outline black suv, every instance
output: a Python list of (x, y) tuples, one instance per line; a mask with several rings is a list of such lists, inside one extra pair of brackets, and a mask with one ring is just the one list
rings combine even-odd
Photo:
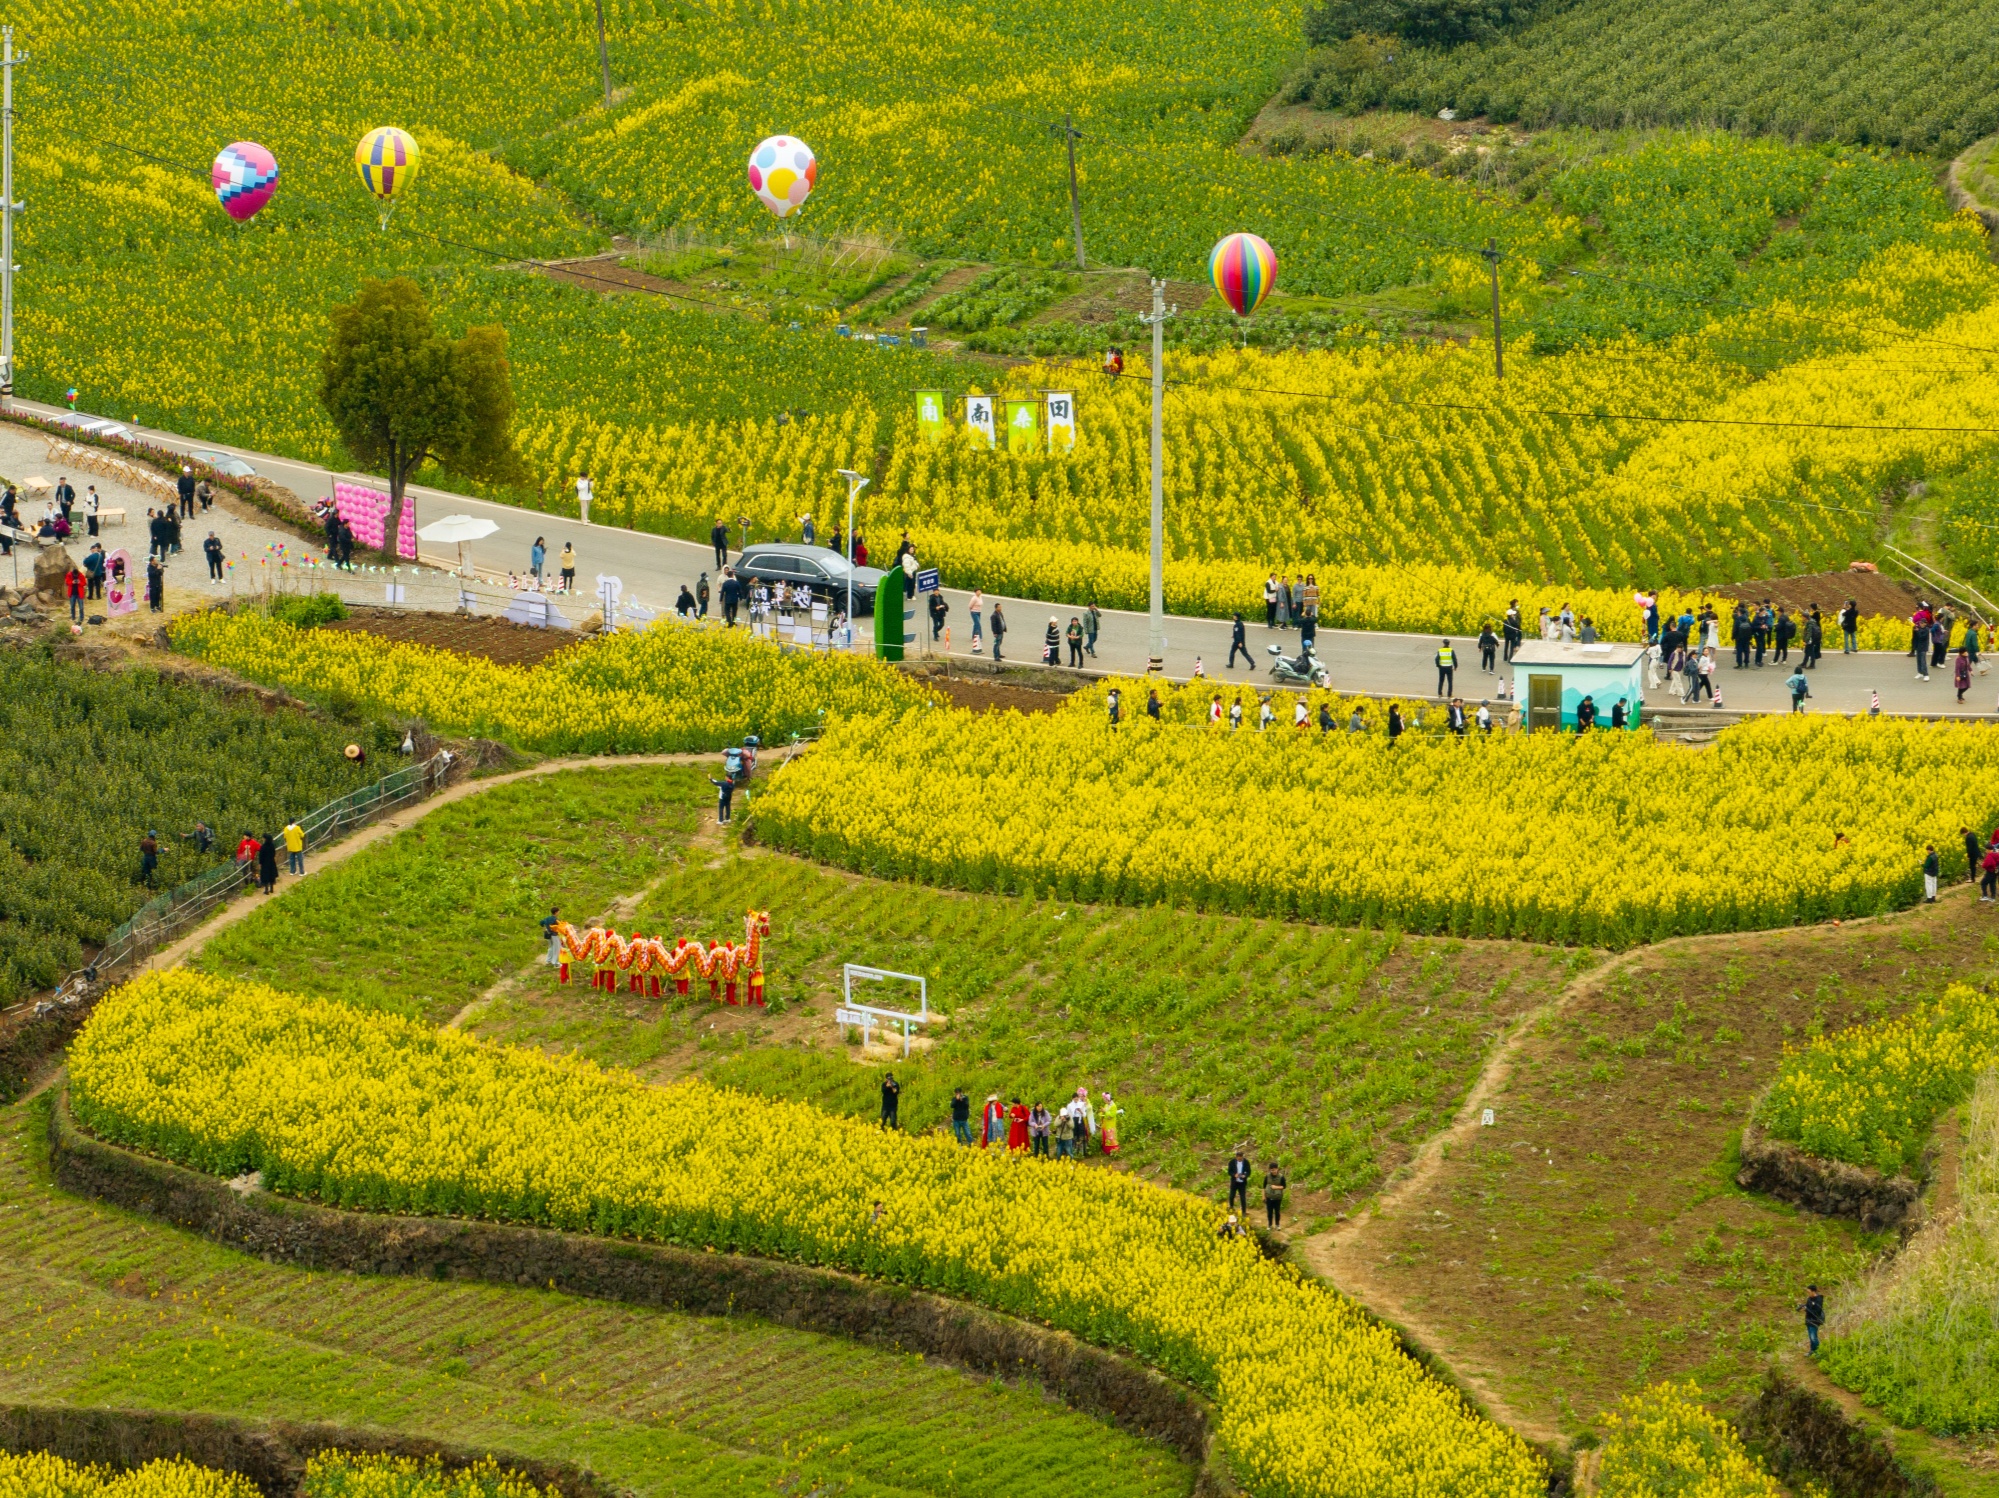
[(872, 614), (876, 591), (885, 574), (880, 568), (853, 566), (834, 549), (814, 545), (787, 543), (757, 543), (750, 546), (729, 563), (739, 580), (807, 586), (815, 597), (827, 599), (835, 608), (845, 609), (850, 573), (852, 580), (853, 611), (856, 617)]

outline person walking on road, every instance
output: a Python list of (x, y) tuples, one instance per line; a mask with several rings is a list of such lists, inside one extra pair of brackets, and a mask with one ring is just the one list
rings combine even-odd
[(277, 841), (275, 836), (267, 834), (262, 838), (257, 857), (258, 884), (265, 895), (274, 893), (279, 873), (277, 859)]
[(1940, 859), (1933, 844), (1926, 846), (1926, 855), (1922, 865), (1922, 870), (1926, 903), (1937, 903), (1940, 874)]
[(1802, 666), (1797, 666), (1785, 683), (1791, 694), (1791, 711), (1795, 714), (1805, 713), (1804, 702), (1809, 695), (1809, 680), (1804, 673)]
[(1824, 1298), (1819, 1286), (1815, 1284), (1809, 1284), (1806, 1298), (1800, 1307), (1804, 1314), (1808, 1343), (1808, 1354), (1814, 1356), (1818, 1352), (1820, 1333), (1825, 1321)]
[(573, 543), (566, 542), (559, 558), (561, 585), (565, 592), (574, 592), (577, 564), (577, 558)]
[(1482, 626), (1478, 641), (1482, 673), (1493, 674), (1495, 670), (1495, 661), (1498, 641), (1489, 619)]
[(1972, 684), (1972, 664), (1968, 651), (1961, 648), (1957, 654), (1953, 669), (1953, 681), (1956, 691), (1956, 700), (1960, 705), (1964, 702), (1966, 693)]
[(982, 591), (975, 589), (968, 600), (968, 609), (971, 630), (970, 637), (970, 653), (979, 654), (983, 653), (983, 625), (984, 603)]
[(1288, 630), (1290, 622), (1290, 602), (1291, 590), (1288, 575), (1281, 578), (1277, 586), (1276, 607), (1276, 626), (1281, 630)]
[(1066, 631), (1069, 654), (1069, 665), (1073, 668), (1081, 669), (1083, 662), (1084, 631), (1079, 618), (1072, 616)]
[(1238, 650), (1242, 654), (1246, 667), (1253, 670), (1256, 663), (1254, 657), (1247, 649), (1246, 642), (1245, 623), (1241, 614), (1238, 610), (1233, 616), (1230, 651), (1225, 669), (1233, 669)]
[(1241, 1213), (1247, 1214), (1247, 1195), (1251, 1174), (1251, 1165), (1245, 1154), (1245, 1146), (1238, 1146), (1228, 1164), (1227, 1173), (1229, 1184), (1229, 1209), (1235, 1212), (1239, 1200)]
[(211, 531), (203, 544), (203, 552), (206, 559), (211, 581), (222, 581), (224, 577), (224, 565), (223, 546), (216, 532)]
[(1451, 641), (1446, 638), (1441, 641), (1440, 649), (1436, 652), (1435, 661), (1438, 674), (1437, 697), (1444, 698), (1450, 696), (1454, 687), (1455, 651)]
[(1510, 664), (1522, 641), (1522, 626), (1520, 610), (1517, 599), (1510, 601), (1503, 623), (1504, 660)]
[(1086, 608), (1083, 618), (1085, 651), (1090, 658), (1094, 659), (1097, 655), (1096, 644), (1101, 628), (1101, 611), (1093, 598)]
[(1842, 634), (1842, 654), (1858, 653), (1857, 633), (1858, 611), (1857, 602), (1849, 597), (1839, 615), (1839, 624)]
[(725, 626), (731, 627), (735, 625), (743, 591), (742, 584), (731, 569), (725, 569), (721, 586), (721, 604)]
[(537, 535), (530, 549), (530, 572), (539, 587), (544, 580), (544, 571), (547, 555), (545, 538)]
[(1061, 665), (1060, 644), (1061, 639), (1059, 617), (1051, 616), (1045, 631), (1042, 664), (1050, 666), (1057, 666)]
[(991, 629), (993, 645), (993, 659), (996, 664), (1001, 661), (1003, 638), (1007, 627), (1000, 602), (995, 601), (991, 611)]
[(1266, 628), (1275, 628), (1278, 602), (1278, 587), (1277, 574), (1272, 573), (1266, 581), (1263, 594), (1266, 610)]
[(714, 566), (717, 571), (727, 565), (729, 546), (729, 524), (724, 520), (718, 519), (711, 530), (711, 543), (714, 554)]

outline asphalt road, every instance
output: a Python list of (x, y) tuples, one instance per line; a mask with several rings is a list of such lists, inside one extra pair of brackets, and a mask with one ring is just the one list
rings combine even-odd
[[(412, 486), (419, 526), (452, 513), (491, 519), (500, 529), (466, 548), (471, 566), (491, 577), (526, 572), (530, 543), (543, 537), (552, 560), (567, 543), (577, 550), (580, 589), (589, 594), (599, 573), (621, 578), (625, 597), (665, 611), (685, 584), (715, 569), (711, 546), (542, 514), (428, 487)], [(1828, 654), (1814, 673), (1809, 712), (1863, 713), (1878, 690), (1884, 713), (1991, 715), (1999, 698), (1999, 675), (1976, 678), (1964, 705), (1957, 704), (1946, 667), (1920, 683), (1907, 657), (1884, 653)], [(1435, 692), (1437, 636), (1321, 629), (1317, 641), (1319, 658), (1331, 667), (1334, 685), (1343, 690), (1421, 696)], [(1296, 634), (1265, 629), (1259, 610), (1246, 631), (1256, 664), (1228, 666), (1230, 627), (1226, 621), (1173, 616), (1166, 619), (1166, 675), (1190, 679), (1199, 660), (1207, 676), (1222, 682), (1269, 684), (1270, 644), (1295, 646)], [(330, 495), (337, 476), (386, 487), (385, 481), (153, 429), (134, 428), (143, 439), (173, 451), (214, 450), (236, 454), (309, 501)], [(1005, 659), (1035, 662), (1051, 616), (1063, 626), (1081, 610), (1071, 605), (987, 594), (986, 607), (1001, 603), (1009, 625)], [(1107, 610), (1090, 669), (1140, 674), (1147, 664), (1149, 623), (1141, 613)], [(1736, 670), (1725, 651), (1719, 680), (1729, 709), (1789, 711), (1786, 665)], [(1469, 702), (1496, 695), (1497, 678), (1480, 673), (1474, 641), (1455, 639), (1461, 660), (1455, 691)], [(948, 587), (950, 654), (969, 658), (967, 591)], [(920, 651), (943, 652), (943, 643), (931, 644), (927, 618), (919, 618)], [(15, 407), (47, 417), (64, 409), (16, 399)]]

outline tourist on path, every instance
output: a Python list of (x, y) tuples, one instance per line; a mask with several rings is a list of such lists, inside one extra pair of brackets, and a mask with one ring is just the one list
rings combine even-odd
[(1839, 623), (1842, 634), (1842, 653), (1858, 653), (1857, 633), (1858, 611), (1857, 601), (1849, 598), (1839, 614)]
[(1926, 855), (1922, 867), (1926, 903), (1933, 903), (1937, 901), (1940, 873), (1940, 860), (1934, 845), (1926, 845)]
[[(1124, 1111), (1115, 1102), (1111, 1094), (1107, 1091), (1102, 1094), (1103, 1105), (1099, 1111), (1100, 1135), (1104, 1155), (1114, 1155), (1118, 1153), (1120, 1146), (1118, 1126)], [(1999, 849), (1994, 849), (1994, 868), (1999, 870)]]
[(1002, 659), (1002, 642), (1007, 627), (1000, 602), (995, 601), (991, 613), (991, 628), (993, 644), (993, 658), (996, 664)]
[(1030, 1111), (1017, 1096), (1011, 1102), (1007, 1112), (1008, 1124), (1007, 1142), (1009, 1151), (1020, 1152), (1028, 1149), (1029, 1139), (1027, 1124)]
[(304, 860), (305, 833), (301, 824), (295, 819), (284, 827), (283, 833), (287, 854), (288, 872), (294, 876), (301, 876), (305, 873)]
[(537, 536), (530, 547), (530, 571), (539, 586), (544, 579), (544, 569), (547, 555), (545, 541), (542, 536)]
[(1031, 1154), (1044, 1158), (1048, 1156), (1050, 1139), (1055, 1117), (1041, 1102), (1037, 1102), (1030, 1111), (1028, 1124)]
[(1804, 1314), (1808, 1343), (1808, 1353), (1815, 1356), (1818, 1350), (1820, 1332), (1825, 1320), (1824, 1299), (1819, 1286), (1811, 1283), (1808, 1287), (1808, 1294), (1800, 1308)]
[(1482, 625), (1478, 641), (1482, 673), (1491, 674), (1495, 672), (1495, 660), (1498, 642), (1489, 620)]
[(275, 835), (266, 834), (261, 841), (257, 857), (257, 869), (260, 888), (265, 895), (273, 894), (278, 879), (277, 844)]
[(541, 931), (548, 944), (545, 959), (546, 964), (553, 967), (561, 965), (562, 951), (562, 936), (557, 928), (560, 924), (560, 906), (556, 905), (551, 907), (550, 913), (539, 922)]
[(1809, 681), (1801, 666), (1794, 668), (1793, 674), (1787, 678), (1785, 683), (1791, 694), (1791, 711), (1795, 714), (1802, 714), (1805, 710), (1803, 703), (1809, 695)]
[(566, 542), (559, 558), (561, 585), (565, 592), (574, 592), (577, 565), (577, 557), (573, 544)]
[(951, 1106), (953, 1136), (959, 1144), (968, 1146), (973, 1143), (969, 1098), (964, 1088), (960, 1086), (954, 1089)]
[(993, 1144), (1004, 1140), (1007, 1127), (1006, 1111), (1000, 1100), (999, 1095), (995, 1093), (988, 1096), (983, 1107), (981, 1125), (981, 1148), (988, 1148)]
[(714, 566), (718, 570), (727, 564), (729, 545), (729, 528), (726, 521), (718, 519), (711, 530), (711, 542), (714, 553)]
[(880, 1127), (890, 1130), (899, 1129), (899, 1102), (900, 1086), (891, 1072), (885, 1072), (880, 1088), (881, 1104)]
[(1045, 631), (1044, 644), (1043, 664), (1050, 666), (1059, 666), (1061, 662), (1060, 653), (1060, 625), (1058, 616), (1051, 616)]
[(1504, 658), (1506, 662), (1511, 663), (1522, 641), (1522, 629), (1521, 616), (1517, 600), (1512, 600), (1509, 605), (1503, 624)]
[(1084, 619), (1085, 651), (1093, 660), (1097, 655), (1096, 644), (1101, 628), (1101, 612), (1093, 598), (1085, 610)]
[(1278, 1162), (1269, 1161), (1262, 1181), (1268, 1228), (1275, 1229), (1281, 1227), (1281, 1212), (1288, 1181)]
[(984, 600), (982, 592), (975, 589), (967, 603), (971, 629), (971, 653), (982, 653)]
[(1247, 1212), (1247, 1193), (1251, 1176), (1251, 1166), (1246, 1156), (1245, 1147), (1239, 1145), (1228, 1163), (1227, 1170), (1229, 1185), (1229, 1208), (1235, 1210), (1239, 1200), (1243, 1214)]
[(1960, 649), (1957, 654), (1953, 670), (1953, 681), (1956, 691), (1956, 700), (1960, 705), (1964, 702), (1966, 693), (1972, 684), (1972, 664), (1968, 650)]
[(1083, 652), (1084, 632), (1080, 620), (1073, 615), (1067, 627), (1066, 634), (1070, 659), (1068, 664), (1073, 668), (1081, 668), (1083, 664)]
[(1266, 628), (1275, 628), (1278, 603), (1277, 574), (1271, 573), (1265, 584), (1263, 593), (1266, 610)]
[(1254, 657), (1247, 649), (1245, 625), (1242, 615), (1238, 610), (1233, 617), (1231, 635), (1231, 646), (1225, 669), (1233, 669), (1237, 653), (1241, 652), (1247, 668), (1254, 669), (1256, 663)]
[(725, 774), (723, 778), (708, 777), (710, 782), (718, 791), (717, 816), (719, 826), (727, 826), (730, 822), (734, 781)]

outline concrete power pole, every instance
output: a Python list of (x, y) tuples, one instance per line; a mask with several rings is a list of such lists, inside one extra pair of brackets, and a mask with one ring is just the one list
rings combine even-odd
[(1496, 239), (1489, 238), (1487, 246), (1479, 253), (1489, 264), (1491, 279), (1492, 329), (1493, 335), (1496, 379), (1503, 383), (1503, 349), (1500, 316), (1500, 298), (1499, 265), (1503, 257), (1497, 246)]
[(1079, 272), (1086, 269), (1083, 233), (1080, 214), (1080, 203), (1076, 159), (1076, 142), (1081, 136), (1073, 129), (1072, 114), (1065, 113), (1063, 128), (1068, 156), (1068, 167), (1076, 266)]
[(605, 108), (608, 112), (612, 107), (612, 86), (608, 55), (604, 6), (603, 0), (596, 0), (597, 38)]
[(14, 309), (14, 220), (24, 206), (14, 199), (13, 176), (13, 72), (17, 64), (26, 60), (25, 54), (17, 58), (12, 47), (13, 27), (0, 28), (0, 46), (4, 46), (4, 56), (0, 56), (0, 73), (4, 73), (4, 84), (0, 84), (0, 401), (9, 400), (13, 395), (15, 371), (13, 317)]
[(1151, 509), (1149, 674), (1163, 672), (1165, 647), (1163, 596), (1163, 328), (1166, 320), (1177, 314), (1177, 307), (1166, 308), (1164, 279), (1152, 278), (1152, 314), (1141, 319), (1152, 327), (1151, 373), (1152, 388), (1150, 490)]

